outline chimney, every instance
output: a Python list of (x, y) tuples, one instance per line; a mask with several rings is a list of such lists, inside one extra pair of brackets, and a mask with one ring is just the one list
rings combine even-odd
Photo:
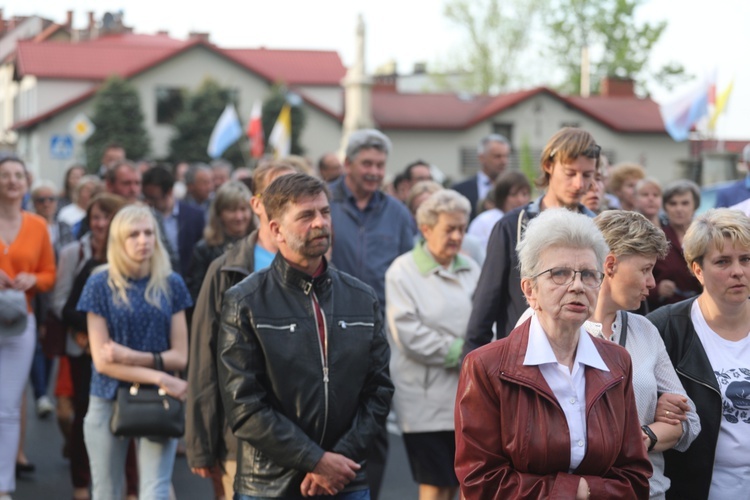
[(603, 97), (635, 97), (634, 86), (634, 80), (630, 78), (623, 78), (610, 76), (602, 79), (600, 86), (600, 95)]
[(192, 41), (195, 40), (201, 40), (205, 42), (209, 42), (210, 33), (206, 32), (190, 32), (188, 35), (188, 39)]
[(158, 32), (157, 30), (157, 35), (168, 36), (169, 36), (169, 31), (167, 30), (159, 30)]
[(96, 22), (95, 19), (95, 15), (94, 11), (89, 11), (88, 14), (88, 29), (89, 33), (93, 33), (95, 29)]
[(66, 10), (66, 22), (65, 24), (68, 29), (72, 28), (73, 20), (73, 12), (72, 10), (68, 10), (67, 12)]
[(4, 12), (1, 6), (0, 9), (0, 32), (5, 31), (6, 25), (5, 27)]

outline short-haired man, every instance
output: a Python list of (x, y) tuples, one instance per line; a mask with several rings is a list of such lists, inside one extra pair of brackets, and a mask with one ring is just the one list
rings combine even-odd
[[(332, 263), (337, 268), (361, 280), (375, 290), (381, 309), (385, 310), (385, 273), (395, 258), (414, 248), (414, 229), (412, 216), (404, 204), (380, 191), (385, 174), (387, 159), (391, 149), (391, 141), (382, 133), (373, 129), (364, 129), (352, 133), (348, 141), (344, 166), (345, 175), (330, 185), (331, 193), (331, 212), (336, 241), (332, 253)], [(384, 470), (388, 444), (386, 432), (384, 428), (371, 449), (368, 458), (368, 476), (372, 498), (377, 499)]]
[(506, 337), (528, 306), (521, 290), (516, 246), (529, 220), (548, 208), (563, 207), (594, 217), (594, 213), (580, 204), (580, 200), (590, 187), (598, 167), (600, 148), (588, 132), (578, 128), (564, 128), (554, 135), (547, 144), (542, 154), (541, 164), (542, 174), (536, 183), (547, 189), (542, 196), (528, 204), (510, 211), (496, 223), (490, 235), (487, 248), (487, 255), (474, 296), (464, 349), (465, 354), (493, 340), (493, 325), (498, 339)]
[(388, 372), (389, 354), (380, 305), (372, 289), (353, 277), (329, 267), (324, 255), (331, 244), (331, 218), (328, 192), (323, 181), (300, 173), (277, 178), (264, 192), (263, 201), (279, 251), (270, 268), (258, 271), (225, 292), (218, 342), (219, 380), (227, 420), (240, 444), (235, 489), (239, 499), (330, 495), (339, 500), (366, 499), (367, 493), (365, 453), (385, 423), (393, 390)]
[(233, 168), (233, 165), (227, 161), (222, 159), (218, 159), (211, 162), (213, 190), (215, 192), (224, 184), (230, 180)]
[(121, 196), (131, 203), (139, 200), (141, 196), (141, 174), (134, 164), (128, 161), (124, 160), (114, 164), (106, 173), (105, 182), (107, 192)]
[(750, 143), (743, 148), (741, 159), (748, 173), (744, 178), (733, 183), (717, 191), (715, 206), (716, 208), (731, 207), (744, 201), (750, 198)]
[(184, 199), (186, 202), (191, 203), (201, 208), (207, 215), (213, 191), (213, 173), (210, 167), (203, 163), (197, 163), (190, 166), (185, 175), (185, 182), (187, 193)]
[(126, 160), (126, 152), (122, 145), (115, 143), (110, 143), (106, 145), (101, 158), (99, 170), (99, 175), (101, 178), (105, 178), (108, 171), (116, 164)]
[(391, 143), (387, 136), (374, 129), (358, 130), (350, 135), (344, 166), (345, 176), (331, 184), (332, 201), (331, 206), (333, 224), (336, 236), (336, 243), (333, 247), (332, 262), (336, 267), (362, 280), (376, 291), (382, 306), (385, 302), (385, 272), (396, 257), (412, 249), (414, 245), (414, 230), (409, 212), (403, 204), (381, 192), (387, 161), (391, 148)]
[(175, 180), (170, 171), (159, 165), (146, 171), (142, 179), (142, 189), (145, 201), (153, 208), (162, 229), (172, 249), (179, 256), (179, 268), (174, 270), (183, 275), (187, 274), (194, 247), (203, 236), (203, 230), (205, 225), (204, 212), (195, 206), (176, 200), (173, 194)]
[(477, 149), (478, 160), (480, 164), (480, 171), (474, 176), (454, 185), (453, 189), (464, 195), (470, 201), (472, 209), (471, 220), (477, 215), (478, 202), (486, 198), (498, 176), (503, 173), (507, 166), (509, 161), (511, 148), (508, 139), (499, 134), (490, 134), (480, 140)]
[(318, 172), (321, 179), (325, 182), (329, 183), (338, 179), (343, 173), (343, 166), (338, 156), (334, 153), (329, 152), (322, 155), (318, 162)]

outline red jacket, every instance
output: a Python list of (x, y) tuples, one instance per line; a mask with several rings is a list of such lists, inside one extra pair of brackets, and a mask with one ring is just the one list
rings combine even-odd
[(632, 386), (632, 368), (629, 355), (620, 345), (594, 338), (594, 343), (610, 372), (585, 367), (586, 399), (587, 453), (573, 475), (568, 473), (570, 462), (570, 440), (565, 414), (537, 366), (523, 366), (529, 336), (530, 319), (510, 333), (509, 337), (487, 345), (467, 355), (463, 363), (457, 396), (455, 415), (457, 449), (455, 467), (466, 500), (524, 498), (574, 499), (581, 476), (586, 478), (593, 498), (641, 499), (649, 497), (649, 479), (652, 470), (642, 439)]

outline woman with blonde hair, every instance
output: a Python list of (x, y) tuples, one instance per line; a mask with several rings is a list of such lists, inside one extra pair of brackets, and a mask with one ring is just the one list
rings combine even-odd
[[(704, 288), (700, 295), (659, 309), (646, 317), (656, 326), (664, 341), (667, 352), (688, 395), (695, 404), (703, 429), (688, 450), (665, 452), (665, 472), (672, 482), (667, 499), (697, 498), (715, 500), (747, 497), (750, 484), (748, 461), (750, 448), (750, 334), (750, 219), (740, 211), (715, 208), (696, 218), (690, 225), (682, 241), (685, 258), (690, 270)], [(670, 405), (662, 410), (666, 418), (677, 419), (682, 413), (681, 409)]]
[(252, 194), (244, 183), (237, 181), (231, 181), (221, 186), (216, 192), (209, 208), (208, 217), (208, 222), (204, 231), (204, 238), (197, 243), (193, 251), (190, 268), (190, 272), (187, 276), (187, 286), (194, 301), (197, 297), (204, 277), (211, 262), (222, 254), (239, 240), (251, 233), (255, 228), (250, 202)]
[[(654, 473), (649, 482), (651, 499), (663, 499), (671, 481), (664, 475), (664, 451), (674, 449), (685, 452), (700, 432), (701, 425), (693, 403), (688, 398), (665, 349), (664, 343), (654, 325), (641, 315), (626, 312), (637, 308), (655, 285), (652, 270), (658, 258), (666, 256), (668, 244), (663, 232), (639, 213), (613, 209), (598, 215), (594, 220), (610, 249), (604, 261), (604, 275), (596, 307), (591, 317), (584, 325), (589, 334), (620, 344), (629, 352), (633, 363), (633, 386), (643, 440), (646, 444)], [(665, 411), (658, 403), (664, 399), (681, 409), (681, 416), (677, 422), (665, 418)]]
[[(150, 210), (144, 206), (129, 206), (120, 210), (111, 222), (107, 247), (107, 264), (93, 274), (87, 282), (78, 305), (79, 310), (87, 313), (88, 334), (94, 369), (92, 376), (89, 407), (84, 422), (84, 436), (90, 459), (94, 499), (100, 500), (121, 498), (123, 488), (125, 459), (129, 442), (114, 435), (109, 428), (118, 386), (131, 384), (156, 385), (172, 397), (184, 399), (187, 388), (186, 382), (157, 368), (172, 371), (185, 369), (187, 361), (187, 329), (184, 310), (192, 304), (182, 278), (172, 271), (167, 253), (162, 245), (157, 224)], [(150, 499), (168, 499), (177, 443), (175, 438), (139, 439), (138, 456), (140, 484), (139, 496)]]

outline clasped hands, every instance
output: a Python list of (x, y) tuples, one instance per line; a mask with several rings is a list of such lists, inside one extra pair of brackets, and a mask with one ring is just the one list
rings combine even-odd
[(352, 460), (340, 454), (329, 452), (325, 452), (313, 471), (306, 474), (300, 486), (300, 490), (303, 497), (309, 497), (319, 495), (334, 495), (342, 491), (344, 487), (356, 477), (356, 472), (362, 467)]

